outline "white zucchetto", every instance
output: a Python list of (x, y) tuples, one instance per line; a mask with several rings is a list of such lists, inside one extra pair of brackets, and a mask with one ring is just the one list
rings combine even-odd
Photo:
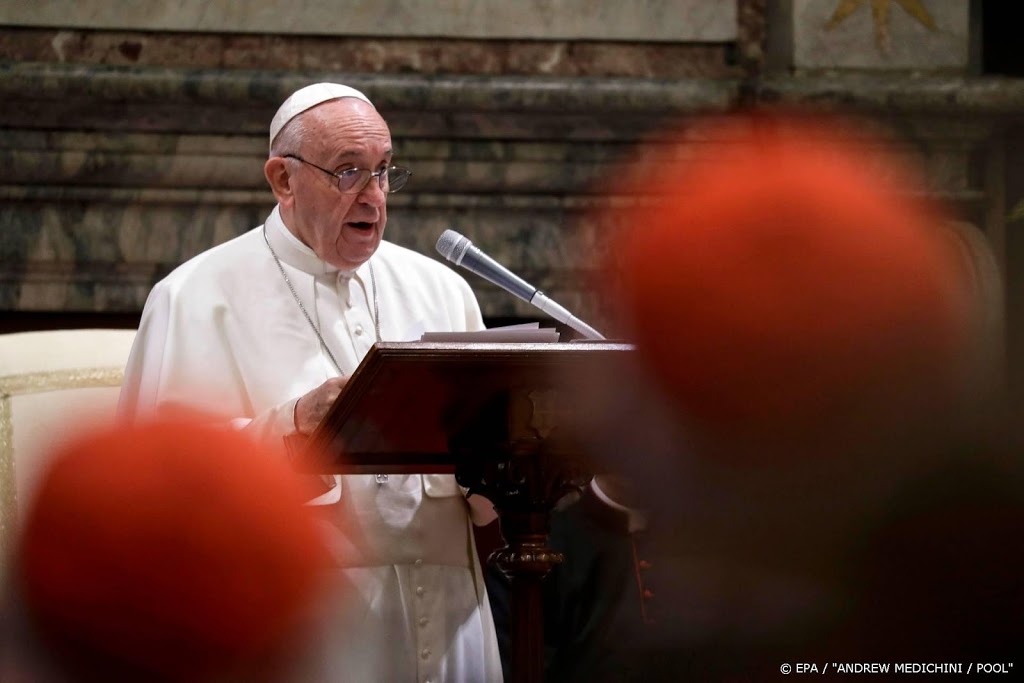
[(284, 126), (297, 115), (319, 104), (336, 99), (352, 97), (362, 100), (373, 106), (372, 102), (360, 91), (345, 85), (326, 82), (322, 82), (306, 86), (296, 91), (284, 101), (277, 111), (270, 124), (269, 140), (271, 148), (275, 138)]

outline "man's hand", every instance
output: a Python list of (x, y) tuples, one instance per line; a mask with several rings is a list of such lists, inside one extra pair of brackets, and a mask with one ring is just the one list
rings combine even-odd
[(294, 413), (294, 423), (297, 430), (300, 434), (306, 435), (310, 434), (324, 417), (347, 381), (347, 377), (330, 378), (317, 388), (300, 397), (296, 403)]

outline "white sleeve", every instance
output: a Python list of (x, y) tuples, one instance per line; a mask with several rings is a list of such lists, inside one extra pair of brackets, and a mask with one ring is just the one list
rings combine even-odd
[(230, 347), (213, 325), (190, 317), (176, 302), (172, 285), (162, 280), (153, 289), (145, 305), (140, 324), (126, 367), (118, 407), (119, 418), (130, 423), (162, 409), (176, 407), (202, 411), (260, 439), (284, 436), (295, 433), (294, 411), (298, 396), (253, 416), (244, 390), (231, 370), (236, 365)]
[(259, 414), (253, 418), (233, 418), (232, 423), (234, 427), (243, 429), (255, 438), (264, 439), (287, 436), (296, 433), (294, 418), (295, 407), (299, 397), (295, 397)]
[(462, 305), (463, 325), (462, 329), (455, 328), (453, 331), (479, 331), (485, 329), (481, 311), (477, 300), (470, 286), (463, 278), (458, 277), (458, 291), (461, 296)]
[(125, 369), (118, 405), (118, 417), (127, 422), (132, 422), (156, 409), (159, 398), (159, 385), (164, 363), (164, 351), (168, 332), (170, 297), (166, 289), (159, 282), (151, 292), (145, 304), (140, 323)]

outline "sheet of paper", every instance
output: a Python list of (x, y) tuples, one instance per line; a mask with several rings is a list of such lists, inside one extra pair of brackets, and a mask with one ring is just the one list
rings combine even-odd
[(514, 343), (553, 343), (559, 340), (558, 330), (554, 328), (540, 328), (539, 323), (534, 322), (468, 332), (427, 332), (423, 334), (420, 340), (426, 342), (449, 342)]

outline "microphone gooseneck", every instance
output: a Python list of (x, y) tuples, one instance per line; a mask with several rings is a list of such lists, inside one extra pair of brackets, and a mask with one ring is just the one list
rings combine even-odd
[(568, 326), (589, 339), (604, 339), (603, 335), (577, 318), (564, 308), (490, 257), (473, 245), (470, 240), (454, 230), (448, 229), (441, 234), (436, 244), (437, 251), (448, 260), (480, 276), (517, 297), (537, 307), (558, 321)]

